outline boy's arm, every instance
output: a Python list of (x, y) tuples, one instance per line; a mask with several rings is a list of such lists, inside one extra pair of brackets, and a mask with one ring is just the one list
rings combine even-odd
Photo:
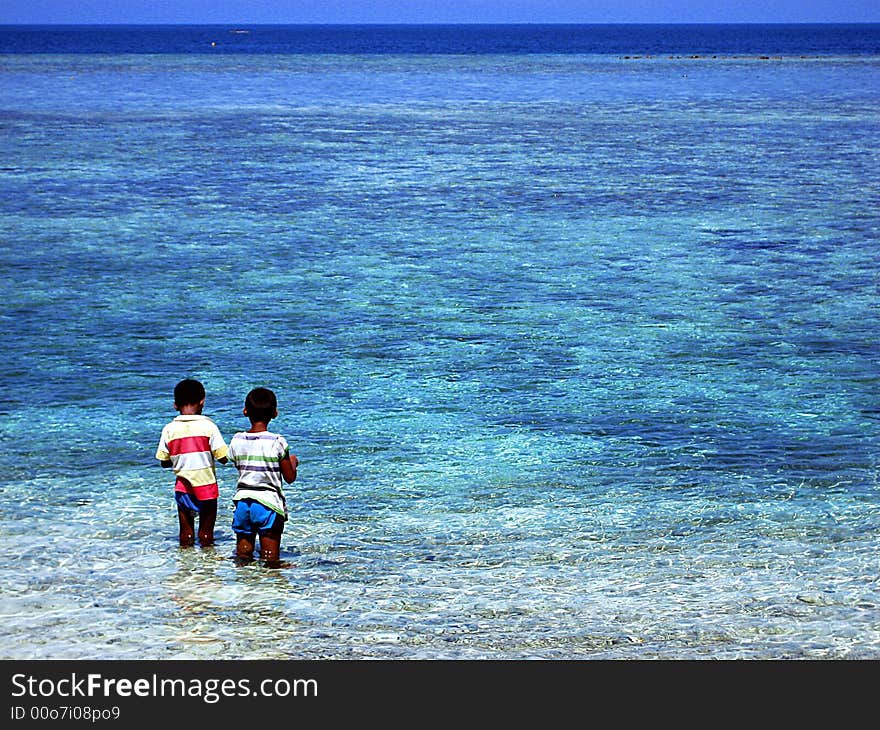
[(292, 454), (287, 453), (280, 459), (279, 463), (283, 478), (288, 483), (295, 481), (297, 474), (298, 460), (296, 456)]
[(210, 446), (213, 456), (219, 463), (224, 464), (228, 463), (229, 449), (218, 429), (215, 424), (210, 440)]
[(220, 456), (217, 460), (222, 464), (232, 463), (234, 466), (236, 463), (236, 456), (234, 452), (233, 442), (231, 441), (226, 449), (226, 453)]
[(164, 468), (169, 468), (173, 466), (173, 462), (172, 462), (166, 441), (166, 438), (164, 430), (159, 442), (155, 456), (160, 461), (160, 465)]

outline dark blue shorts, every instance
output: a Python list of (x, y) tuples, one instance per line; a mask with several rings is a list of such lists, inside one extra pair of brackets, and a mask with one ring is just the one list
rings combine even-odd
[(199, 500), (184, 492), (175, 491), (175, 499), (179, 509), (192, 515), (199, 514), (203, 506), (210, 506), (212, 505), (216, 507), (217, 499), (205, 500)]
[(271, 531), (282, 533), (285, 521), (282, 516), (255, 500), (248, 498), (236, 501), (232, 527), (234, 532), (238, 535), (253, 536), (257, 533), (261, 535)]

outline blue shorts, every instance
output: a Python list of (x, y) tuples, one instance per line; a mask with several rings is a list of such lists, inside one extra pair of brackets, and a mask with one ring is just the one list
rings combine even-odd
[(179, 509), (192, 515), (199, 514), (203, 506), (216, 505), (217, 499), (205, 500), (199, 500), (184, 492), (175, 491), (175, 499)]
[(239, 535), (253, 536), (257, 533), (262, 534), (272, 531), (282, 533), (285, 521), (282, 516), (255, 500), (248, 498), (236, 501), (232, 527), (234, 532)]

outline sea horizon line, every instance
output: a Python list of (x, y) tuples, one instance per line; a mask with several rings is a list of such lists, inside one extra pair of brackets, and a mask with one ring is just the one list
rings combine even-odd
[(720, 26), (739, 27), (819, 27), (880, 26), (880, 20), (874, 21), (785, 21), (762, 22), (756, 21), (737, 22), (729, 21), (707, 22), (555, 22), (548, 21), (496, 22), (385, 22), (377, 21), (334, 23), (320, 22), (279, 22), (273, 23), (237, 21), (203, 23), (191, 22), (119, 23), (0, 23), (0, 27), (47, 28), (154, 28), (158, 27), (181, 28), (189, 27), (279, 28), (322, 27), (326, 28), (369, 27), (406, 27), (411, 28), (434, 27), (635, 27), (716, 27)]

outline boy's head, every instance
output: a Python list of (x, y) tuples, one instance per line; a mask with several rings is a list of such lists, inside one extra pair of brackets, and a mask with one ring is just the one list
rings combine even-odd
[(258, 422), (263, 423), (267, 423), (273, 418), (277, 416), (277, 400), (273, 391), (263, 387), (259, 387), (251, 390), (246, 396), (244, 413), (252, 423)]
[(181, 381), (174, 387), (174, 399), (175, 407), (179, 409), (186, 406), (196, 406), (200, 404), (205, 400), (206, 394), (204, 387), (200, 381), (188, 378)]

